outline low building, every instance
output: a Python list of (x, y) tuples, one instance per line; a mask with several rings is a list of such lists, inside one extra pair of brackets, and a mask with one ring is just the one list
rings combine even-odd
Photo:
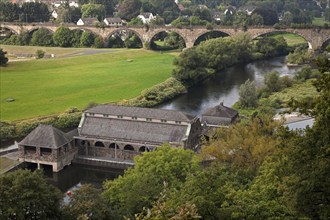
[(75, 137), (79, 150), (78, 155), (118, 159), (125, 160), (132, 160), (134, 156), (140, 154), (141, 152), (154, 150), (163, 143), (167, 143), (174, 147), (178, 147), (182, 148), (195, 150), (198, 146), (202, 128), (200, 122), (199, 118), (183, 112), (170, 110), (157, 109), (109, 105), (99, 105), (86, 111), (83, 115), (78, 129), (79, 135)]
[(120, 19), (122, 18), (116, 17), (109, 17), (107, 18), (106, 18), (102, 21), (108, 26), (116, 26), (114, 27), (118, 26), (122, 26), (123, 24), (122, 20)]
[(40, 125), (32, 131), (18, 144), (19, 152), (19, 160), (22, 162), (34, 163), (38, 165), (38, 169), (42, 165), (51, 165), (53, 172), (57, 172), (64, 168), (65, 166), (70, 165), (73, 159), (77, 152), (74, 141), (73, 136), (77, 134), (76, 130), (69, 133), (65, 133), (55, 128), (50, 125)]
[(201, 120), (202, 125), (211, 128), (217, 128), (225, 126), (228, 126), (238, 121), (239, 120), (239, 116), (238, 111), (235, 110), (231, 108), (224, 106), (223, 102), (220, 103), (220, 104), (214, 107), (208, 109), (202, 113)]
[(89, 26), (98, 24), (99, 22), (97, 18), (80, 18), (77, 23), (78, 26)]

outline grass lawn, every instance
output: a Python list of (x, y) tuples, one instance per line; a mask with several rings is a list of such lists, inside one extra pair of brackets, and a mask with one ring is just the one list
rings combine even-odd
[(312, 24), (319, 26), (322, 26), (326, 23), (330, 25), (330, 22), (326, 22), (324, 17), (320, 17), (322, 18), (314, 18), (312, 22)]
[[(108, 103), (131, 98), (138, 96), (142, 90), (150, 87), (165, 80), (170, 77), (173, 67), (172, 63), (174, 56), (170, 54), (148, 51), (140, 49), (138, 50), (123, 50), (107, 53), (55, 59), (44, 59), (21, 62), (15, 62), (9, 63), (7, 67), (0, 67), (0, 75), (1, 121), (11, 121), (39, 116), (44, 116), (62, 112), (72, 107), (83, 108), (90, 102), (103, 103)], [(16, 101), (10, 102), (5, 101), (9, 98), (13, 98)]]
[(307, 45), (307, 41), (302, 37), (298, 35), (290, 33), (280, 33), (282, 34), (278, 34), (272, 35), (272, 37), (277, 38), (282, 36), (286, 41), (288, 45), (289, 46), (293, 46), (299, 44), (306, 43)]

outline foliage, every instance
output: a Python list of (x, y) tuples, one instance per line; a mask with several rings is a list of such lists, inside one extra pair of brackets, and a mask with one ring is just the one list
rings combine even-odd
[(245, 83), (240, 86), (239, 95), (239, 103), (240, 107), (244, 108), (248, 108), (252, 107), (252, 108), (257, 106), (258, 99), (256, 86), (254, 81), (247, 80)]
[(294, 51), (294, 52), (289, 54), (287, 58), (287, 61), (292, 64), (300, 64), (298, 65), (309, 63), (311, 61), (312, 57), (312, 53), (305, 48), (301, 47), (297, 47)]
[(44, 57), (45, 53), (45, 51), (41, 50), (37, 50), (35, 55), (36, 59), (40, 59)]
[(33, 32), (32, 37), (30, 41), (30, 45), (39, 46), (52, 46), (53, 43), (52, 39), (52, 35), (49, 30), (48, 30), (44, 28), (41, 28)]
[(0, 208), (1, 206), (0, 218), (3, 219), (61, 219), (60, 212), (60, 203), (62, 198), (62, 194), (58, 189), (53, 186), (48, 184), (40, 171), (33, 172), (26, 170), (20, 170), (13, 172), (0, 176)]
[(271, 92), (277, 92), (281, 90), (282, 86), (280, 78), (279, 72), (275, 71), (267, 73), (266, 72), (264, 79), (264, 83)]
[(129, 34), (129, 36), (125, 39), (124, 43), (126, 48), (140, 48), (142, 47), (142, 43), (139, 37), (135, 34)]
[(256, 50), (259, 52), (264, 54), (264, 56), (269, 57), (277, 56), (279, 55), (283, 55), (287, 53), (287, 48), (288, 46), (284, 38), (283, 37), (273, 38), (268, 37), (264, 37), (260, 39), (259, 39), (256, 44)]
[(273, 153), (279, 143), (274, 130), (279, 127), (278, 123), (272, 121), (271, 117), (267, 116), (263, 117), (256, 117), (245, 123), (237, 124), (228, 128), (220, 128), (215, 137), (215, 140), (210, 143), (202, 150), (203, 158), (207, 159), (209, 158), (213, 158), (222, 163), (227, 163), (234, 167), (238, 167), (253, 171), (255, 172), (263, 162), (265, 158)]
[(95, 38), (95, 34), (89, 31), (84, 31), (86, 32), (83, 32), (80, 38), (80, 45), (83, 47), (91, 47), (94, 43)]
[(104, 182), (104, 195), (110, 206), (112, 218), (117, 219), (123, 216), (133, 216), (134, 213), (138, 213), (142, 211), (143, 207), (151, 207), (153, 202), (157, 200), (165, 182), (168, 186), (170, 191), (180, 187), (182, 183), (186, 180), (187, 176), (195, 172), (198, 168), (198, 160), (192, 151), (166, 146), (160, 146), (156, 151), (146, 152), (141, 156), (136, 156), (134, 168), (127, 170), (124, 175), (114, 180)]
[(143, 90), (140, 95), (136, 98), (126, 101), (121, 102), (119, 103), (126, 104), (135, 106), (146, 107), (151, 107), (171, 99), (177, 96), (186, 92), (186, 88), (177, 80), (171, 77), (165, 81), (150, 88)]
[(312, 78), (316, 78), (319, 75), (317, 71), (313, 71), (311, 67), (307, 66), (304, 66), (303, 68), (298, 71), (295, 72), (295, 74), (294, 79), (301, 82), (305, 82), (307, 80)]
[(274, 9), (266, 8), (260, 8), (262, 7), (255, 9), (253, 12), (253, 14), (257, 14), (261, 16), (263, 19), (264, 26), (265, 25), (273, 25), (278, 22), (278, 17), (276, 11), (272, 10)]
[(8, 60), (8, 58), (6, 56), (7, 52), (5, 50), (4, 52), (2, 48), (0, 48), (0, 66), (5, 66), (7, 64)]
[(202, 43), (196, 47), (185, 50), (173, 63), (177, 66), (173, 72), (173, 76), (184, 84), (190, 86), (197, 83), (201, 81), (216, 71), (221, 70), (229, 66), (242, 62), (246, 62), (250, 60), (252, 55), (251, 53), (252, 47), (252, 40), (249, 35), (243, 35), (245, 34), (232, 38), (225, 38), (211, 39), (207, 41)]
[(133, 18), (130, 20), (131, 21), (126, 24), (129, 26), (142, 26), (143, 24), (143, 22), (141, 18), (139, 18), (135, 17), (137, 18)]
[(25, 2), (21, 5), (20, 12), (20, 21), (25, 22), (45, 22), (49, 21), (50, 15), (50, 13), (46, 4), (45, 3), (33, 2)]
[(15, 21), (19, 19), (19, 13), (20, 9), (18, 4), (12, 4), (11, 2), (7, 2), (1, 1), (0, 4), (0, 21), (3, 22), (11, 22)]
[(120, 17), (124, 19), (129, 20), (138, 16), (140, 11), (141, 3), (139, 0), (124, 0), (120, 2), (118, 8), (118, 13)]
[(105, 6), (101, 4), (85, 4), (81, 6), (82, 17), (85, 18), (98, 18), (99, 21), (104, 19), (105, 11)]
[(71, 43), (73, 35), (70, 29), (66, 27), (62, 26), (60, 26), (53, 35), (53, 39), (54, 43), (56, 46), (65, 47), (69, 47), (73, 44)]
[(70, 200), (68, 204), (66, 204), (62, 207), (64, 219), (70, 220), (70, 219), (74, 220), (79, 219), (83, 217), (87, 217), (87, 218), (92, 220), (105, 219), (109, 218), (106, 205), (101, 195), (101, 190), (94, 187), (90, 184), (84, 184), (78, 189), (73, 191), (69, 199)]

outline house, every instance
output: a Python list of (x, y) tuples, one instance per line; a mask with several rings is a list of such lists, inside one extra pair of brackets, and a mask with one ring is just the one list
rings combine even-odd
[(221, 19), (221, 15), (222, 17), (221, 12), (217, 11), (214, 11), (210, 14), (212, 14), (213, 20), (218, 21), (222, 20)]
[(234, 6), (230, 6), (226, 7), (224, 11), (224, 15), (233, 15), (236, 10), (236, 7)]
[(199, 118), (183, 112), (171, 110), (131, 107), (111, 105), (99, 105), (84, 112), (78, 128), (78, 136), (74, 137), (78, 147), (78, 155), (91, 156), (123, 160), (132, 160), (134, 156), (142, 152), (155, 150), (158, 146), (167, 143), (174, 147), (178, 147), (182, 148), (195, 150), (198, 146), (202, 129)]
[(99, 22), (97, 18), (80, 18), (77, 23), (77, 25), (82, 26), (87, 26), (94, 25), (98, 23), (99, 23)]
[(223, 105), (222, 101), (220, 104), (214, 107), (208, 109), (203, 112), (201, 118), (201, 123), (203, 124), (204, 128), (205, 126), (211, 128), (216, 128), (224, 126), (228, 126), (233, 123), (237, 122), (239, 120), (239, 116), (238, 111), (235, 110), (231, 108), (227, 107)]
[(66, 166), (71, 164), (72, 161), (77, 152), (74, 141), (73, 136), (77, 134), (77, 130), (68, 133), (64, 133), (50, 125), (40, 125), (31, 132), (18, 144), (19, 152), (19, 159), (21, 162), (34, 163), (38, 165), (38, 169), (42, 165), (51, 165), (54, 172), (58, 172)]
[(108, 26), (122, 26), (123, 24), (122, 20), (120, 19), (122, 18), (116, 17), (110, 17), (106, 18), (102, 21)]
[(70, 7), (73, 7), (78, 8), (79, 7), (79, 3), (75, 1), (70, 1), (69, 4)]
[(55, 9), (54, 11), (53, 9), (53, 13), (52, 11), (51, 16), (56, 19), (57, 19), (58, 15), (58, 14)]
[(142, 20), (143, 24), (146, 24), (151, 23), (149, 22), (157, 17), (155, 16), (151, 13), (149, 12), (145, 12), (147, 13), (143, 13), (137, 16), (137, 18), (140, 18)]
[(244, 6), (239, 8), (240, 11), (244, 11), (249, 15), (251, 15), (257, 7), (255, 6)]

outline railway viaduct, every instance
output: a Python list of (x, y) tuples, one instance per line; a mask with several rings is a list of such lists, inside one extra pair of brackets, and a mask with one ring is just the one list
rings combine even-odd
[[(186, 48), (193, 47), (197, 39), (208, 32), (214, 31), (222, 33), (229, 36), (234, 36), (243, 33), (249, 33), (253, 39), (266, 34), (270, 33), (283, 32), (296, 34), (302, 36), (308, 43), (310, 49), (316, 50), (324, 46), (328, 42), (330, 41), (330, 29), (316, 28), (301, 28), (297, 29), (291, 28), (276, 29), (272, 27), (249, 27), (245, 30), (232, 27), (228, 27), (216, 26), (211, 30), (204, 27), (184, 27), (180, 28), (167, 26), (143, 27), (126, 26), (116, 27), (106, 27), (102, 28), (94, 26), (79, 26), (72, 24), (65, 24), (65, 26), (72, 30), (76, 29), (80, 29), (84, 31), (90, 31), (102, 37), (105, 43), (113, 34), (123, 31), (132, 32), (138, 36), (143, 44), (146, 42), (150, 42), (155, 35), (161, 32), (167, 31), (170, 32), (175, 32), (183, 38), (185, 42)], [(13, 33), (18, 34), (25, 31), (31, 32), (37, 29), (44, 28), (48, 29), (50, 32), (54, 32), (61, 26), (51, 23), (25, 23), (21, 24), (9, 23), (1, 23), (1, 29), (10, 29)]]

